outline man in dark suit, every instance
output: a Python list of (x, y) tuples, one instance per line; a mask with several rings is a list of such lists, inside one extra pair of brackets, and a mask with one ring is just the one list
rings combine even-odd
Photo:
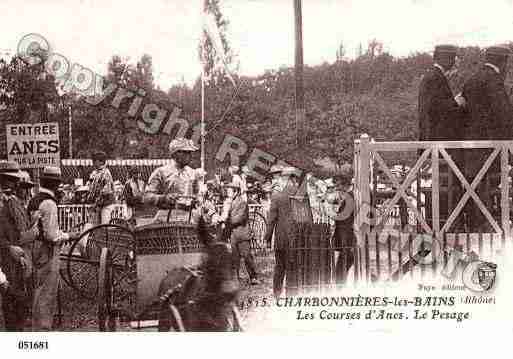
[(273, 280), (273, 291), (276, 298), (280, 296), (283, 288), (283, 283), (287, 269), (287, 265), (289, 250), (291, 246), (290, 232), (293, 225), (292, 211), (290, 203), (290, 196), (295, 195), (299, 186), (298, 172), (293, 169), (284, 168), (281, 173), (286, 183), (283, 191), (277, 191), (272, 194), (270, 208), (267, 220), (267, 228), (264, 237), (264, 242), (270, 245), (273, 233), (274, 231), (274, 236), (275, 264)]
[[(423, 76), (419, 89), (418, 104), (419, 128), (419, 141), (456, 140), (461, 140), (463, 136), (461, 125), (465, 111), (463, 106), (465, 101), (459, 95), (455, 100), (446, 75), (454, 66), (456, 62), (457, 47), (450, 45), (440, 45), (435, 47), (434, 55), (433, 59), (434, 63)], [(452, 203), (442, 202), (441, 207), (442, 214), (448, 211), (444, 207), (454, 208), (456, 204), (455, 202), (461, 195), (461, 188), (458, 184), (448, 190), (454, 193)], [(452, 149), (449, 153), (453, 158), (460, 169), (463, 162), (461, 151)], [(431, 221), (431, 217), (430, 198), (428, 193), (426, 200), (426, 219), (429, 224)], [(453, 183), (457, 184), (458, 180), (454, 180)], [(451, 170), (448, 175), (452, 175)]]
[[(511, 140), (513, 136), (513, 109), (505, 89), (504, 81), (507, 70), (507, 64), (510, 51), (506, 48), (493, 46), (487, 49), (485, 55), (485, 64), (465, 83), (462, 94), (467, 103), (468, 114), (464, 124), (466, 140)], [(478, 195), (483, 201), (486, 207), (490, 210), (492, 202), (492, 191), (498, 187), (500, 176), (499, 159), (496, 159), (478, 187)], [(469, 183), (481, 168), (491, 150), (485, 150), (473, 149), (465, 152), (465, 175)], [(473, 225), (471, 230), (490, 231), (487, 221), (474, 203), (470, 203), (470, 221)]]
[(434, 63), (432, 67), (427, 70), (422, 79), (419, 90), (418, 103), (419, 129), (419, 139), (422, 141), (445, 140), (454, 140), (458, 139), (458, 130), (462, 116), (463, 110), (455, 99), (449, 85), (446, 75), (454, 66), (456, 61), (456, 47), (451, 45), (440, 45), (435, 47), (434, 56)]

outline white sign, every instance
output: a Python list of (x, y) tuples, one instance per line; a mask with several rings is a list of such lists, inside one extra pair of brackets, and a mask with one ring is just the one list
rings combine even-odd
[(60, 166), (60, 155), (59, 132), (58, 123), (52, 122), (50, 123), (22, 124), (11, 124), (6, 126), (7, 144), (7, 154), (8, 160), (17, 162), (21, 168), (41, 168), (45, 166)]

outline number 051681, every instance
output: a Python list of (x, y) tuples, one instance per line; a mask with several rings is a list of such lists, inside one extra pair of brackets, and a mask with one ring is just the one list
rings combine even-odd
[(19, 341), (18, 344), (18, 349), (21, 350), (48, 350), (49, 346), (47, 341)]

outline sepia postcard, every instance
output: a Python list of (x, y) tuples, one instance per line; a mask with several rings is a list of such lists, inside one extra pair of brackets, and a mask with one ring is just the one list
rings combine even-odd
[[(1, 0), (0, 5), (0, 330), (0, 351), (20, 357), (25, 351), (39, 355), (149, 355), (149, 349), (169, 344), (185, 356), (198, 349), (206, 354), (274, 356), (282, 348), (291, 355), (319, 355), (314, 339), (327, 342), (318, 346), (337, 354), (337, 337), (344, 354), (357, 347), (357, 355), (385, 354), (380, 339), (397, 337), (396, 355), (411, 353), (404, 345), (431, 343), (419, 355), (463, 347), (472, 355), (490, 355), (488, 334), (505, 345), (512, 333), (513, 213), (513, 2), (504, 0), (477, 1), (405, 0), (189, 0), (107, 1), (91, 0)], [(290, 335), (298, 336), (292, 345), (280, 341)]]

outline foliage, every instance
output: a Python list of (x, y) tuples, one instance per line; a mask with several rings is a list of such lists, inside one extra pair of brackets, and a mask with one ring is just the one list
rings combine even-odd
[[(351, 60), (345, 58), (339, 48), (340, 55), (336, 62), (304, 67), (308, 143), (302, 148), (296, 148), (293, 134), (294, 122), (294, 69), (285, 67), (266, 71), (260, 76), (238, 77), (239, 88), (235, 89), (229, 84), (210, 85), (207, 89), (206, 99), (207, 147), (207, 170), (219, 165), (214, 158), (217, 149), (226, 134), (236, 135), (248, 145), (248, 154), (256, 147), (292, 164), (308, 169), (313, 169), (313, 159), (329, 157), (340, 163), (353, 160), (353, 141), (363, 133), (367, 133), (374, 138), (382, 140), (414, 140), (417, 136), (417, 94), (421, 76), (431, 63), (431, 56), (425, 52), (398, 58), (384, 52), (379, 44), (373, 43), (360, 56)], [(1, 123), (26, 121), (32, 107), (49, 114), (44, 120), (57, 120), (61, 125), (61, 140), (65, 158), (67, 145), (67, 106), (71, 104), (73, 111), (73, 144), (76, 157), (88, 157), (91, 150), (98, 148), (107, 151), (112, 158), (163, 157), (167, 156), (167, 145), (172, 136), (165, 133), (147, 135), (137, 128), (136, 122), (140, 117), (140, 111), (132, 117), (127, 114), (130, 101), (123, 102), (118, 109), (111, 106), (113, 95), (98, 105), (91, 106), (78, 96), (70, 95), (58, 97), (53, 79), (41, 77), (36, 71), (21, 64), (12, 63), (1, 66), (0, 95), (5, 108), (0, 113)], [(164, 92), (154, 84), (151, 57), (145, 54), (135, 65), (117, 56), (113, 56), (105, 75), (108, 80), (132, 90), (143, 88), (146, 93), (144, 103), (158, 103), (162, 108), (171, 109), (176, 102), (182, 109), (181, 116), (194, 126), (200, 119), (200, 84), (198, 80), (192, 88), (183, 84), (174, 86)], [(482, 50), (477, 47), (462, 48), (459, 70), (450, 80), (454, 93), (460, 92), (464, 82), (482, 63)], [(5, 152), (5, 136), (0, 136), (0, 144)], [(512, 77), (508, 76), (506, 82), (508, 89), (512, 86)]]

